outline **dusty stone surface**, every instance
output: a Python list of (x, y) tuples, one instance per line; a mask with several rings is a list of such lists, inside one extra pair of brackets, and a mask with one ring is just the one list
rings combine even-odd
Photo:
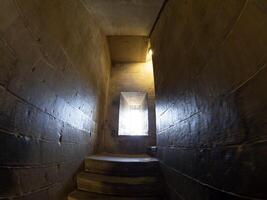
[(142, 199), (146, 200), (157, 199), (162, 199), (164, 193), (164, 189), (162, 183), (162, 177), (160, 172), (160, 168), (158, 160), (143, 154), (142, 155), (100, 154), (86, 157), (85, 164), (85, 171), (77, 174), (76, 178), (77, 180), (77, 190), (73, 191), (68, 197), (69, 200), (74, 199), (86, 200), (93, 199), (132, 199)]
[(130, 154), (132, 155), (126, 154), (98, 154), (96, 155), (90, 156), (85, 159), (85, 171), (87, 172), (99, 174), (104, 174), (113, 176), (117, 175), (122, 176), (134, 176), (138, 177), (143, 176), (157, 176), (161, 175), (160, 170), (160, 166), (158, 160), (155, 158), (150, 157), (144, 154), (142, 155)]
[[(123, 153), (136, 154), (145, 153), (148, 146), (155, 145), (155, 103), (154, 88), (153, 69), (145, 63), (133, 63), (131, 64), (116, 64), (111, 70), (110, 84), (108, 98), (107, 113), (102, 139), (101, 145), (102, 151), (112, 153)], [(119, 105), (120, 105), (120, 92), (146, 92), (148, 95), (148, 102), (149, 124), (149, 131), (148, 136), (128, 137), (130, 136), (118, 136)]]
[(91, 14), (95, 18), (97, 22), (104, 31), (106, 35), (129, 35), (148, 36), (152, 28), (155, 21), (160, 10), (164, 0), (128, 0), (82, 0)]
[(103, 121), (98, 114), (102, 112), (106, 97), (106, 93), (109, 76), (110, 61), (106, 39), (88, 12), (80, 2), (75, 0), (55, 0), (51, 1), (33, 0), (1, 0), (0, 5), (0, 178), (0, 198), (11, 199), (45, 199), (65, 199), (67, 195), (74, 187), (73, 177), (83, 162), (84, 157), (95, 151), (97, 140), (97, 128)]
[(122, 63), (141, 62), (146, 62), (146, 58), (149, 46), (149, 38), (145, 36), (108, 36), (108, 41), (111, 59), (113, 63)]
[(212, 199), (267, 199), (266, 185), (267, 173), (266, 169), (267, 135), (267, 95), (266, 91), (267, 81), (266, 55), (267, 49), (267, 1), (259, 0), (247, 1), (243, 0), (233, 1), (229, 0), (221, 1), (197, 1), (193, 0), (183, 1), (169, 0), (152, 36), (152, 47), (154, 51), (154, 56), (156, 99), (157, 141), (158, 147), (158, 155), (163, 167), (171, 199), (203, 200)]

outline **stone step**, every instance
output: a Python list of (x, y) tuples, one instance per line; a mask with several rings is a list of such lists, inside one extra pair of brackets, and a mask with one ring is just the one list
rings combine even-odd
[(79, 190), (96, 193), (103, 194), (111, 195), (126, 196), (136, 196), (134, 197), (143, 196), (155, 196), (160, 195), (163, 193), (161, 181), (158, 177), (147, 176), (143, 177), (126, 177), (112, 176), (97, 174), (82, 172), (77, 175), (77, 185)]
[(106, 174), (116, 175), (123, 176), (132, 176), (153, 175), (159, 175), (160, 173), (159, 167), (159, 163), (157, 159), (144, 155), (135, 156), (127, 155), (93, 155), (95, 156), (90, 156), (85, 159), (85, 171), (93, 173)]
[(156, 197), (126, 197), (114, 196), (102, 195), (94, 193), (92, 193), (76, 190), (77, 191), (73, 191), (68, 197), (68, 200), (159, 200), (162, 198)]

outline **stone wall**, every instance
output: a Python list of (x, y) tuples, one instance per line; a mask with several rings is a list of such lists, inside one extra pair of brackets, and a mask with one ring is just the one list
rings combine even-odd
[[(127, 153), (132, 154), (145, 153), (148, 146), (155, 145), (156, 140), (155, 135), (155, 105), (153, 70), (150, 62), (148, 63), (136, 63), (114, 64), (111, 70), (109, 93), (108, 97), (107, 114), (104, 131), (102, 137), (102, 151), (113, 153)], [(120, 97), (120, 92), (146, 92), (148, 95), (148, 104), (149, 126), (149, 136), (118, 136), (119, 115)]]
[(0, 178), (0, 199), (45, 199), (65, 199), (67, 193), (74, 189), (74, 175), (81, 166), (86, 155), (94, 152), (97, 144), (97, 127), (103, 123), (103, 118), (99, 115), (102, 111), (105, 102), (109, 76), (110, 61), (106, 39), (80, 1), (76, 0), (55, 0), (51, 1), (35, 0), (1, 0), (0, 5)]
[(203, 1), (189, 0), (169, 0), (153, 33), (152, 38), (153, 58), (155, 71), (156, 108), (158, 157), (161, 161), (171, 199), (193, 200), (258, 199), (267, 199), (266, 185), (267, 175), (267, 153), (267, 70), (266, 65), (267, 57), (267, 3), (263, 0), (207, 0)]

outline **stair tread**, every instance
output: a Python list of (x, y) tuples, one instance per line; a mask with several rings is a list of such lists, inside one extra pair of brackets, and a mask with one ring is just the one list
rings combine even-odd
[(95, 173), (102, 174), (106, 174), (122, 176), (134, 176), (155, 175), (159, 175), (159, 163), (157, 159), (149, 156), (147, 155), (130, 155), (110, 154), (97, 154), (99, 155), (94, 155), (90, 156), (85, 159), (85, 171)]
[(131, 185), (154, 184), (159, 182), (158, 179), (159, 181), (158, 177), (152, 176), (140, 176), (136, 177), (128, 176), (114, 176), (98, 174), (90, 173), (86, 172), (82, 172), (78, 174), (77, 178), (80, 179), (97, 182), (107, 183), (114, 184), (124, 184)]
[[(82, 199), (87, 192), (91, 195), (106, 195), (108, 200), (112, 196), (116, 196), (116, 199), (121, 199), (125, 198), (130, 200), (139, 199), (149, 200), (149, 197), (161, 196), (163, 193), (162, 180), (159, 171), (159, 164), (158, 160), (147, 155), (121, 155), (100, 154), (96, 155), (90, 156), (85, 160), (85, 172), (82, 172), (77, 175), (77, 189), (85, 193), (77, 193), (77, 195), (81, 195)], [(97, 198), (93, 199), (103, 199), (103, 196)], [(151, 200), (156, 198), (150, 198)], [(85, 195), (84, 199), (86, 199)]]
[(132, 197), (114, 196), (106, 195), (93, 193), (76, 190), (69, 195), (68, 200), (88, 200), (93, 199), (98, 200), (96, 199), (107, 200), (160, 200), (160, 198), (158, 197)]
[(89, 156), (85, 159), (90, 159), (100, 161), (113, 162), (130, 163), (142, 163), (153, 162), (157, 162), (159, 161), (155, 158), (151, 157), (147, 155), (129, 155), (111, 154), (99, 154), (95, 155)]

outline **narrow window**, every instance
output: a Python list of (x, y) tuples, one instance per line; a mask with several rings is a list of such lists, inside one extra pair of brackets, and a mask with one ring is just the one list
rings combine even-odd
[(148, 135), (148, 115), (147, 94), (144, 92), (121, 92), (120, 98), (119, 123), (119, 136), (143, 136)]

